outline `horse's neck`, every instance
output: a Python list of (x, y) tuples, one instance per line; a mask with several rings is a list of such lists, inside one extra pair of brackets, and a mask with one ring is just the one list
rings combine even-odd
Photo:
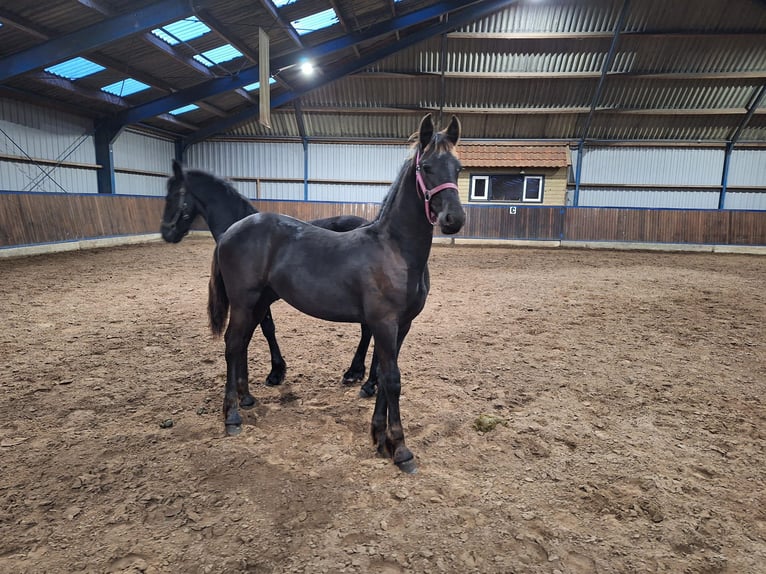
[(229, 193), (228, 190), (214, 189), (210, 193), (194, 195), (201, 207), (201, 211), (216, 242), (221, 235), (235, 222), (251, 214), (257, 212), (251, 203), (241, 196)]
[(400, 251), (406, 254), (412, 268), (420, 267), (425, 268), (430, 253), (433, 237), (433, 227), (427, 219), (423, 200), (416, 188), (414, 170), (410, 168), (399, 179), (399, 184), (389, 205), (386, 206), (377, 222), (378, 228), (386, 234), (393, 242), (397, 243)]

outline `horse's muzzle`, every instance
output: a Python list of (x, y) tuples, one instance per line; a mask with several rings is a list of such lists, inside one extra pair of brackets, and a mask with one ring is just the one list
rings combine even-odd
[(465, 222), (466, 216), (464, 210), (450, 210), (440, 213), (438, 217), (438, 221), (442, 233), (448, 235), (456, 234), (461, 230)]
[(163, 240), (169, 243), (177, 243), (181, 241), (186, 234), (187, 233), (180, 233), (175, 225), (168, 225), (162, 222), (160, 232)]

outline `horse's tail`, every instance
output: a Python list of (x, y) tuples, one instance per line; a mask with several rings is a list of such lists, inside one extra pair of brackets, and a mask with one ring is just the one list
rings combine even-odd
[(229, 307), (229, 300), (219, 266), (218, 261), (218, 249), (216, 248), (213, 255), (209, 285), (208, 310), (210, 329), (215, 336), (220, 336), (225, 328)]

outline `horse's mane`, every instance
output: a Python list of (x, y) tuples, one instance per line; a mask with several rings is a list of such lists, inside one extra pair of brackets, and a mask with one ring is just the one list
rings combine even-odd
[(402, 180), (414, 161), (418, 150), (422, 153), (434, 149), (436, 153), (455, 153), (455, 145), (450, 141), (445, 132), (435, 132), (430, 142), (422, 150), (420, 147), (419, 136), (419, 132), (414, 132), (407, 141), (413, 142), (410, 147), (410, 154), (407, 160), (403, 165), (396, 179), (392, 184), (384, 197), (382, 201), (381, 207), (376, 217), (373, 221), (379, 220), (391, 206), (396, 195), (396, 191), (400, 188)]
[(216, 193), (234, 198), (245, 204), (257, 212), (248, 199), (243, 195), (227, 180), (223, 179), (203, 170), (191, 169), (185, 172), (186, 178), (190, 180), (197, 179), (199, 184), (213, 188)]

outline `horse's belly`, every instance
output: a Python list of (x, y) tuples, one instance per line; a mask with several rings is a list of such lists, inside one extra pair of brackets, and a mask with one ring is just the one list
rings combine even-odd
[(314, 277), (302, 281), (299, 273), (297, 277), (274, 277), (269, 283), (270, 287), (286, 302), (299, 311), (320, 319), (337, 322), (362, 322), (361, 307), (355, 294), (347, 289), (342, 283)]

